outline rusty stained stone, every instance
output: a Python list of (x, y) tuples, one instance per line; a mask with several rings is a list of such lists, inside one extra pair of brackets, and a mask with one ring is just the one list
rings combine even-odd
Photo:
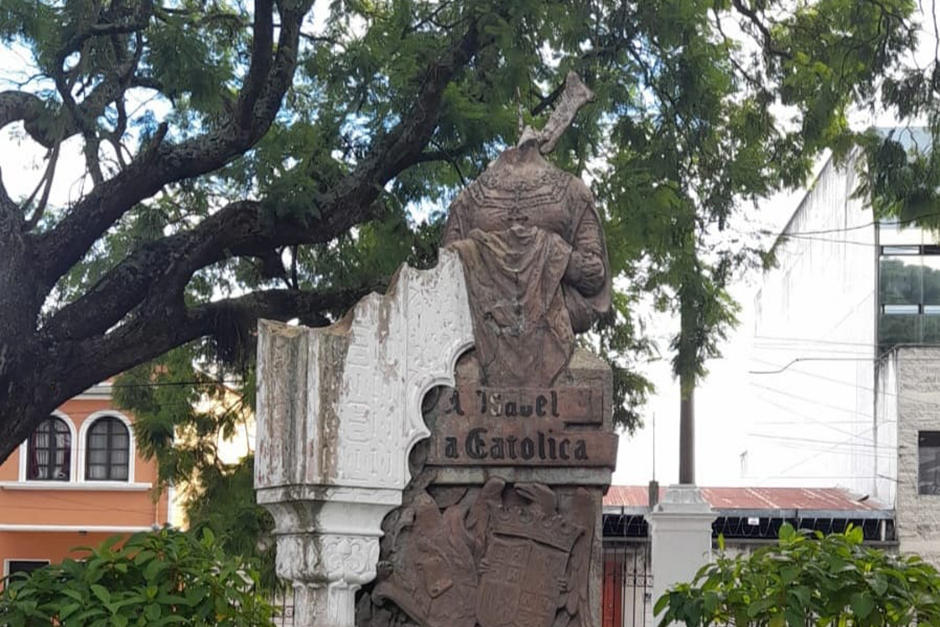
[(427, 464), (437, 466), (474, 465), (518, 466), (612, 467), (616, 466), (617, 434), (595, 431), (571, 431), (554, 421), (509, 421), (505, 419), (486, 419), (473, 421), (461, 420), (445, 421), (431, 437)]
[(508, 484), (496, 477), (467, 493), (461, 501), (444, 508), (425, 492), (419, 492), (402, 512), (389, 535), (388, 569), (381, 575), (371, 595), (374, 612), (360, 624), (369, 626), (403, 624), (382, 606), (395, 606), (419, 625), (429, 627), (549, 627), (553, 625), (593, 627), (588, 583), (598, 506), (589, 492), (582, 488), (559, 490), (537, 483)]
[(600, 425), (603, 421), (603, 387), (599, 382), (593, 385), (556, 387), (552, 388), (500, 388), (465, 385), (445, 392), (442, 401), (445, 405), (443, 409), (444, 414), (471, 418), (515, 418), (526, 419), (555, 418), (566, 424)]
[(458, 252), (464, 267), (476, 348), (486, 385), (548, 387), (564, 371), (573, 352), (575, 333), (585, 331), (610, 308), (610, 270), (600, 222), (589, 188), (578, 178), (560, 170), (543, 159), (535, 141), (507, 150), (476, 180), (460, 193), (450, 207), (443, 243)]

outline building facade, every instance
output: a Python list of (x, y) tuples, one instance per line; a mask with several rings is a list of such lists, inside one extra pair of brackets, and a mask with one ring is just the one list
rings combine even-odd
[(153, 489), (157, 481), (156, 463), (142, 458), (135, 445), (132, 417), (116, 409), (112, 403), (110, 383), (93, 388), (61, 405), (0, 467), (0, 560), (4, 576), (81, 555), (74, 547), (96, 545), (112, 535), (143, 531), (162, 526), (168, 521), (171, 496), (165, 491), (157, 497)]
[(755, 301), (756, 316), (752, 336), (752, 365), (747, 385), (756, 416), (746, 439), (750, 473), (769, 477), (778, 485), (841, 485), (863, 499), (870, 497), (895, 510), (896, 533), (900, 551), (916, 552), (940, 566), (940, 235), (892, 220), (876, 220), (864, 196), (858, 194), (858, 154), (843, 164), (827, 162), (773, 247), (778, 265), (765, 273)]

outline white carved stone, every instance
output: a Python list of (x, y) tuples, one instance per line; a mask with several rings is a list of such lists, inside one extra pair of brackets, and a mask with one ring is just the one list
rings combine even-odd
[(689, 484), (674, 484), (667, 488), (661, 501), (645, 516), (650, 527), (651, 551), (653, 582), (653, 603), (657, 601), (667, 589), (677, 583), (690, 582), (698, 570), (711, 560), (712, 524), (717, 516), (703, 497), (699, 487)]
[(382, 518), (401, 503), (402, 491), (410, 478), (407, 459), (413, 445), (430, 434), (422, 419), (421, 405), (424, 395), (435, 385), (452, 385), (456, 359), (473, 345), (473, 335), (462, 266), (455, 252), (441, 249), (438, 267), (422, 272), (403, 265), (385, 295), (369, 294), (340, 321), (326, 328), (307, 328), (260, 320), (259, 325), (257, 422), (259, 426), (254, 480), (258, 501), (274, 515), (277, 543), (277, 572), (295, 586), (295, 627), (353, 627), (355, 590), (375, 578)]

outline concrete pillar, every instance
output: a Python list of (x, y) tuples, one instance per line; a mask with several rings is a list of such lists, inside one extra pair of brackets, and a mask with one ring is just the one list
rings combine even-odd
[(677, 583), (691, 581), (698, 569), (711, 560), (711, 526), (717, 516), (704, 499), (700, 489), (692, 484), (669, 485), (662, 499), (645, 517), (650, 527), (652, 571), (653, 575), (653, 599), (654, 605), (667, 589)]
[(383, 517), (402, 503), (402, 492), (411, 477), (407, 459), (414, 444), (430, 434), (421, 414), (421, 404), (426, 392), (436, 385), (454, 385), (455, 360), (474, 343), (462, 267), (455, 252), (441, 250), (438, 267), (423, 272), (403, 266), (386, 295), (373, 294), (361, 300), (344, 319), (329, 327), (313, 329), (265, 321), (259, 323), (258, 376), (258, 441), (255, 466), (255, 486), (258, 503), (270, 510), (275, 522), (277, 573), (292, 584), (295, 601), (294, 627), (355, 627), (355, 591), (375, 578)]

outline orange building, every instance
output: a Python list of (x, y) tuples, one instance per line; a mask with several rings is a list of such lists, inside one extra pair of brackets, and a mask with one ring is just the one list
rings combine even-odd
[(152, 489), (157, 480), (156, 461), (146, 461), (139, 455), (134, 442), (132, 417), (116, 409), (112, 403), (110, 382), (90, 389), (60, 406), (0, 467), (0, 562), (4, 576), (17, 571), (25, 571), (78, 554), (71, 549), (81, 546), (93, 546), (113, 535), (149, 530), (167, 523), (172, 495), (165, 492), (155, 502)]

